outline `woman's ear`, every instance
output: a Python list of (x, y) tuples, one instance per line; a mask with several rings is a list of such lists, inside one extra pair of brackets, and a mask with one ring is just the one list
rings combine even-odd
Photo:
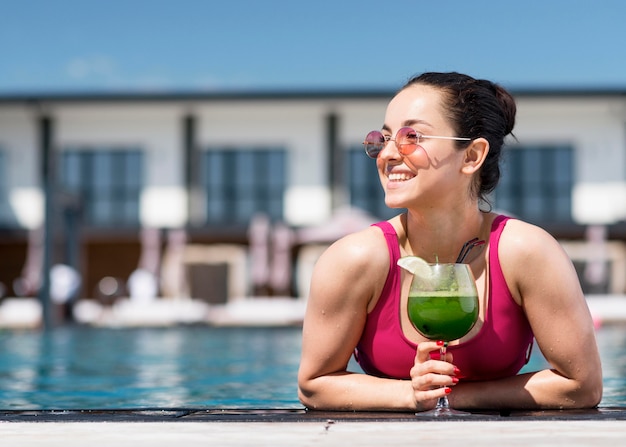
[(468, 174), (472, 174), (478, 171), (484, 162), (489, 152), (489, 142), (484, 138), (476, 138), (465, 150), (465, 157), (462, 169), (462, 172)]

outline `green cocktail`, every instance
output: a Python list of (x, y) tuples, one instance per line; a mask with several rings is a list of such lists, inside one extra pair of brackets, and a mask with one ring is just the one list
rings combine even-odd
[[(412, 257), (400, 258), (399, 265), (409, 269), (413, 275), (407, 301), (407, 311), (409, 319), (417, 331), (430, 340), (440, 340), (444, 342), (441, 346), (439, 358), (445, 361), (448, 342), (462, 338), (471, 330), (478, 318), (479, 310), (478, 294), (473, 274), (469, 266), (461, 263), (449, 264), (429, 264), (420, 258)], [(440, 397), (435, 408), (430, 411), (416, 413), (421, 416), (439, 416), (465, 415), (469, 413), (459, 412), (450, 408), (446, 395)]]
[(438, 292), (425, 292), (408, 295), (408, 315), (414, 327), (423, 335), (429, 339), (434, 340), (451, 341), (461, 338), (469, 332), (475, 323), (478, 315), (478, 300), (475, 294), (460, 296), (458, 292), (446, 291)]

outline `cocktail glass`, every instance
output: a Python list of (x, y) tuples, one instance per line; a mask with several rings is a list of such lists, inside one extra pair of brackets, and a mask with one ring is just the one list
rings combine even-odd
[[(408, 315), (412, 324), (418, 332), (428, 339), (444, 342), (440, 352), (440, 358), (444, 361), (448, 343), (461, 338), (469, 332), (477, 321), (479, 308), (477, 291), (473, 275), (468, 265), (459, 263), (442, 263), (440, 264), (430, 264), (428, 270), (423, 269), (419, 272), (415, 272), (412, 280), (408, 297)], [(439, 398), (436, 406), (433, 410), (415, 413), (421, 416), (444, 416), (469, 415), (470, 413), (450, 409), (447, 395)]]

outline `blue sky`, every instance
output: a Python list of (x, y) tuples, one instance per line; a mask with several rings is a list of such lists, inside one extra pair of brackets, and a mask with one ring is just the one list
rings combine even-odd
[(626, 1), (620, 0), (395, 0), (312, 0), (0, 0), (0, 93), (89, 91), (274, 90), (397, 88), (411, 75), (427, 70), (463, 72), (517, 88), (626, 88)]

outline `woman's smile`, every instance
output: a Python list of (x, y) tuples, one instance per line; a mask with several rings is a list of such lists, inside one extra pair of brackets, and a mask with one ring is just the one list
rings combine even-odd
[(409, 180), (417, 176), (414, 173), (410, 172), (390, 172), (387, 176), (390, 182), (403, 182)]

